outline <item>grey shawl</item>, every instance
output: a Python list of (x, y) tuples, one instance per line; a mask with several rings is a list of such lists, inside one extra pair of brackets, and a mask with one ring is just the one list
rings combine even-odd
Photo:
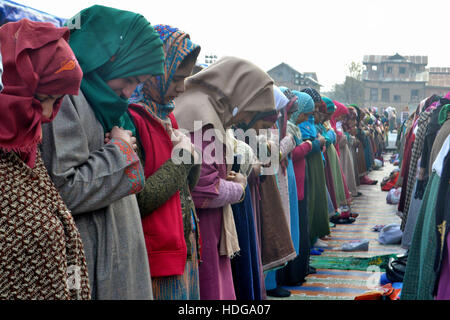
[[(138, 205), (134, 194), (143, 188), (144, 182), (143, 170), (137, 156), (124, 141), (117, 140), (105, 145), (103, 129), (81, 91), (79, 96), (65, 96), (60, 111), (52, 123), (44, 125), (43, 130), (42, 156), (46, 167), (56, 187), (73, 215), (84, 245), (91, 289), (93, 299), (105, 300), (126, 299), (152, 299), (152, 292), (150, 272)], [(131, 173), (135, 174), (135, 180), (131, 179)]]

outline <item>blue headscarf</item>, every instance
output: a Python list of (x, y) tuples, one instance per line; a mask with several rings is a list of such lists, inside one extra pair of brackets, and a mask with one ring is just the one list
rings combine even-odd
[(294, 90), (291, 92), (293, 93), (297, 96), (298, 100), (297, 99), (298, 105), (298, 110), (291, 115), (290, 120), (295, 123), (302, 112), (303, 113), (309, 113), (313, 111), (314, 111), (314, 101), (311, 96), (304, 92), (301, 92)]

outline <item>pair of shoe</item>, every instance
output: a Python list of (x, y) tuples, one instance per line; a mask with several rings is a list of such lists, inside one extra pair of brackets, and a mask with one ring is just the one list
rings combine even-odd
[(345, 219), (350, 217), (352, 218), (356, 218), (360, 215), (356, 213), (353, 213), (348, 210), (349, 211), (344, 211), (339, 214), (338, 217)]
[(266, 291), (267, 296), (283, 298), (285, 297), (289, 297), (291, 294), (291, 292), (282, 288), (283, 287), (277, 286), (275, 289), (267, 290)]
[(321, 255), (322, 253), (322, 252), (313, 248), (311, 249), (310, 250), (310, 255)]
[(356, 220), (356, 219), (351, 217), (345, 218), (343, 218), (339, 216), (334, 216), (330, 218), (330, 220), (331, 222), (337, 224), (350, 224), (355, 222)]
[(378, 182), (377, 180), (373, 180), (371, 179), (366, 175), (360, 178), (360, 184), (372, 185), (376, 185)]
[(363, 195), (361, 192), (359, 192), (353, 197), (357, 198), (355, 197), (359, 197)]

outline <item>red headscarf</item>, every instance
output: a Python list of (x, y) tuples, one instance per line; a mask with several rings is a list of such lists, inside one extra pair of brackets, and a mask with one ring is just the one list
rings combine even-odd
[[(344, 116), (347, 116), (349, 113), (349, 111), (347, 107), (341, 103), (337, 101), (333, 100), (334, 105), (335, 103), (336, 109), (332, 116), (330, 121), (331, 125), (336, 132), (336, 128), (337, 118)], [(338, 132), (335, 133), (338, 134)]]
[(42, 107), (40, 102), (35, 98), (35, 94), (60, 95), (69, 94), (78, 95), (82, 77), (82, 71), (68, 43), (70, 32), (68, 28), (58, 28), (50, 23), (36, 22), (25, 19), (15, 22), (7, 23), (0, 28), (0, 38), (4, 69), (3, 78), (4, 89), (0, 94), (0, 150), (17, 152), (23, 161), (30, 167), (34, 167), (37, 149), (37, 145), (41, 140), (41, 123), (52, 121), (59, 110), (63, 98), (57, 100), (53, 107), (53, 114), (50, 119), (42, 117)]

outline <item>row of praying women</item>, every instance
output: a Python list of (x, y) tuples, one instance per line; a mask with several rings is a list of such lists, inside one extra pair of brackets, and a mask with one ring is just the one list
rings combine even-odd
[(450, 300), (450, 240), (449, 236), (450, 210), (449, 178), (450, 170), (449, 152), (450, 148), (450, 92), (443, 96), (432, 95), (422, 100), (410, 117), (403, 122), (398, 133), (400, 160), (400, 171), (396, 186), (401, 188), (401, 193), (398, 205), (398, 213), (402, 220), (401, 228), (403, 232), (402, 247), (407, 250), (406, 268), (403, 279), (402, 300)]
[(331, 228), (337, 223), (353, 223), (357, 215), (351, 212), (351, 200), (359, 195), (357, 185), (377, 183), (366, 176), (383, 149), (384, 128), (371, 110), (345, 105), (322, 96), (312, 88), (297, 91), (275, 86), (268, 74), (249, 61), (234, 57), (225, 57), (192, 76), (200, 48), (185, 32), (168, 25), (152, 26), (141, 14), (96, 5), (78, 12), (80, 27), (71, 29), (55, 27), (49, 23), (22, 20), (5, 24), (0, 29), (1, 52), (3, 59), (3, 89), (0, 93), (0, 291), (1, 299), (97, 299), (218, 300), (222, 299), (261, 300), (268, 296), (283, 297), (291, 293), (282, 286), (301, 284), (307, 275), (316, 271), (309, 264), (309, 255), (324, 247)]

